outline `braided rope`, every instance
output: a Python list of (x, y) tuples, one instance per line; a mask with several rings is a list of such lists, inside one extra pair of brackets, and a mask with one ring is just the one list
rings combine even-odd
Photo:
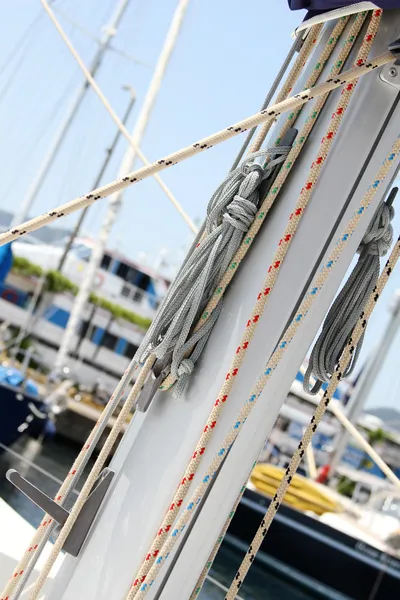
[[(308, 117), (302, 129), (297, 136), (292, 149), (288, 156), (273, 185), (262, 204), (255, 219), (246, 236), (219, 284), (204, 311), (201, 319), (194, 329), (195, 333), (204, 324), (218, 305), (231, 281), (250, 248), (266, 217), (278, 196), (305, 144), (329, 95), (325, 94), (317, 100)], [(347, 37), (331, 70), (331, 76), (333, 77), (339, 74), (351, 50), (365, 20), (367, 14), (359, 14), (355, 19)], [(171, 373), (164, 381), (160, 389), (165, 390), (169, 389), (176, 381)], [(285, 237), (291, 233), (285, 233), (283, 237), (287, 244), (292, 239)]]
[[(153, 544), (154, 552), (150, 551), (133, 583), (127, 600), (143, 598), (186, 524), (194, 508), (200, 500), (208, 484), (239, 432), (271, 373), (276, 367), (291, 339), (290, 335), (296, 332), (306, 311), (313, 302), (329, 273), (329, 269), (338, 258), (350, 234), (346, 232), (333, 253), (333, 257), (321, 272), (316, 281), (317, 285), (309, 296), (301, 305), (302, 309), (287, 331), (287, 335), (279, 344), (270, 362), (273, 366), (268, 365), (263, 377), (259, 381), (248, 402), (244, 405), (230, 434), (225, 438), (223, 446), (215, 458), (202, 483), (197, 489), (193, 498), (175, 526), (172, 534), (160, 549), (159, 537), (164, 538), (171, 528), (174, 521), (172, 515), (176, 515), (182, 503), (199, 462), (200, 457), (205, 451), (204, 440), (208, 440), (217, 422), (217, 417), (206, 426), (168, 512)], [(222, 404), (226, 402), (233, 383), (255, 330), (255, 326), (258, 322), (280, 267), (281, 261), (279, 257), (285, 257), (290, 240), (301, 218), (303, 209), (311, 196), (313, 185), (307, 183), (300, 196), (299, 207), (291, 216), (287, 230), (290, 237), (279, 246), (275, 261), (271, 264), (263, 289), (260, 293), (233, 361), (210, 416), (219, 413)], [(326, 156), (352, 94), (355, 86), (351, 85), (343, 91), (336, 111), (332, 117), (331, 126), (321, 144), (322, 156)], [(382, 11), (374, 11), (365, 37), (361, 46), (357, 60), (365, 60), (378, 28)], [(313, 183), (315, 182), (321, 170), (322, 162), (317, 159), (311, 167)], [(363, 205), (350, 222), (349, 229), (353, 231), (362, 215), (365, 208)], [(379, 183), (363, 198), (368, 206), (379, 185)], [(395, 155), (391, 158), (386, 160), (384, 165), (389, 170)], [(147, 562), (154, 561), (156, 557), (156, 561), (148, 572)]]
[[(193, 590), (189, 600), (196, 600), (203, 587), (204, 583), (207, 578), (209, 571), (212, 566), (219, 549), (224, 539), (230, 525), (232, 519), (235, 514), (244, 493), (246, 489), (246, 485), (243, 485), (229, 515), (211, 552), (205, 566), (202, 571)], [(254, 463), (252, 469), (258, 464)], [(250, 478), (251, 472), (250, 473), (246, 481)]]
[(240, 432), (243, 425), (253, 409), (267, 382), (278, 365), (309, 310), (319, 294), (332, 269), (339, 258), (348, 241), (375, 195), (381, 184), (393, 165), (394, 160), (400, 152), (400, 135), (393, 146), (392, 150), (385, 160), (374, 182), (368, 189), (359, 207), (352, 217), (338, 240), (334, 249), (313, 283), (311, 289), (302, 303), (294, 319), (277, 345), (263, 372), (236, 418), (235, 424), (224, 439), (218, 452), (214, 457), (203, 479), (192, 496), (184, 511), (175, 524), (172, 533), (160, 551), (156, 562), (147, 575), (146, 582), (141, 585), (139, 594), (129, 595), (127, 600), (143, 598), (181, 533), (190, 519), (196, 507), (232, 445)]
[(357, 324), (351, 336), (347, 342), (346, 346), (333, 374), (328, 387), (323, 394), (310, 422), (296, 450), (272, 500), (244, 558), (226, 595), (224, 600), (234, 600), (242, 584), (278, 510), (290, 485), (293, 476), (296, 472), (317, 428), (321, 421), (326, 411), (335, 391), (345, 372), (352, 360), (353, 354), (357, 345), (364, 335), (368, 321), (384, 288), (387, 283), (400, 256), (400, 238), (398, 238), (390, 257), (385, 266), (384, 270), (379, 278), (376, 286), (370, 295), (364, 310), (359, 317)]
[[(187, 466), (184, 474), (156, 536), (135, 578), (131, 594), (134, 594), (157, 558), (159, 552), (172, 526), (199, 466), (200, 462), (216, 426), (240, 368), (245, 357), (247, 349), (258, 326), (259, 319), (268, 300), (269, 293), (274, 285), (282, 262), (286, 254), (293, 236), (301, 219), (302, 213), (311, 195), (311, 190), (309, 195), (301, 194), (299, 201), (302, 207), (289, 220), (288, 228), (281, 239), (286, 241), (280, 244), (270, 267), (265, 287), (270, 291), (266, 294), (260, 294), (252, 315), (248, 322), (242, 338), (218, 396), (205, 425), (204, 429), (193, 454)], [(236, 269), (236, 262), (235, 258), (227, 272)], [(273, 198), (276, 193), (276, 183), (274, 183)], [(332, 143), (332, 139), (328, 138), (327, 147)], [(248, 235), (243, 243), (248, 246)], [(168, 385), (168, 377), (162, 387)], [(203, 315), (209, 317), (207, 310)], [(376, 18), (372, 23), (376, 24)], [(198, 325), (195, 330), (199, 329)]]
[(349, 84), (360, 77), (392, 61), (396, 58), (391, 52), (387, 52), (365, 63), (342, 73), (340, 77), (331, 78), (309, 90), (302, 91), (298, 94), (244, 119), (191, 145), (181, 149), (150, 164), (131, 172), (121, 179), (116, 180), (34, 218), (27, 221), (15, 228), (0, 234), (0, 245), (7, 243), (54, 221), (93, 204), (98, 200), (130, 186), (138, 182), (204, 151), (264, 122), (275, 120), (282, 113), (294, 110), (307, 102), (332, 91), (345, 84)]
[[(332, 304), (324, 321), (321, 332), (311, 352), (308, 366), (304, 376), (303, 388), (306, 392), (314, 395), (320, 390), (324, 382), (329, 382), (339, 360), (357, 322), (360, 313), (362, 312), (372, 290), (376, 285), (380, 270), (380, 257), (386, 255), (393, 243), (393, 229), (391, 222), (394, 216), (394, 208), (383, 202), (378, 209), (365, 234), (358, 250), (360, 256), (357, 263), (340, 292)], [(343, 374), (343, 378), (348, 378), (355, 368), (363, 343), (363, 336), (357, 345), (351, 361)], [(312, 377), (316, 380), (313, 384)]]
[[(302, 90), (313, 88), (318, 80), (337, 43), (341, 36), (349, 21), (349, 17), (344, 17), (339, 19), (333, 30), (331, 35), (319, 58), (318, 58), (313, 70), (307, 80)], [(279, 145), (279, 141), (292, 126), (301, 113), (304, 107), (304, 105), (289, 114), (276, 142)]]
[[(287, 79), (276, 97), (276, 104), (284, 100), (288, 97), (304, 68), (316, 44), (322, 29), (323, 25), (317, 25), (311, 28), (297, 57), (289, 74)], [(250, 149), (250, 153), (256, 152), (259, 150), (276, 119), (263, 124), (254, 141)]]

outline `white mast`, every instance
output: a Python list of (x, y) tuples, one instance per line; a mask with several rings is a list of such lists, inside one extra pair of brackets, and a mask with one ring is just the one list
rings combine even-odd
[[(126, 595), (176, 491), (189, 458), (192, 454), (236, 350), (240, 335), (262, 286), (265, 275), (312, 163), (320, 149), (320, 139), (326, 132), (341, 91), (330, 95), (300, 158), (284, 189), (225, 296), (223, 309), (188, 385), (180, 398), (173, 398), (172, 392), (157, 393), (146, 414), (136, 414), (110, 465), (116, 474), (110, 492), (105, 499), (83, 549), (77, 558), (67, 557), (46, 600), (122, 600)], [(335, 140), (334, 149), (322, 171), (311, 202), (292, 241), (273, 291), (248, 350), (247, 356), (191, 485), (193, 491), (203, 479), (212, 459), (246, 399), (252, 386), (276, 347), (287, 324), (291, 320), (321, 263), (336, 246), (337, 239), (358, 207), (367, 189), (390, 150), (400, 127), (400, 109), (398, 103), (398, 88), (381, 80), (378, 69), (359, 82)], [(190, 524), (188, 537), (181, 535), (176, 547), (147, 595), (148, 600), (186, 600), (190, 598), (195, 585), (258, 454), (272, 428), (284, 399), (344, 277), (374, 212), (378, 208), (395, 169), (377, 192), (366, 215), (349, 239), (343, 252), (299, 329), (296, 339), (289, 345), (280, 363), (271, 376), (218, 473), (203, 505)], [(373, 56), (386, 51), (389, 43), (397, 38), (400, 25), (400, 10), (385, 13), (372, 49)], [(333, 25), (328, 24), (316, 48), (317, 57), (331, 36)], [(304, 75), (293, 90), (294, 95), (301, 90), (314, 65), (308, 65)], [(336, 58), (334, 54), (325, 68), (323, 78), (329, 77), (329, 71)], [(301, 128), (309, 112), (308, 106), (300, 116), (297, 127)], [(277, 130), (286, 122), (287, 114), (278, 121)]]
[[(122, 204), (122, 192), (120, 191), (109, 197), (108, 210), (103, 222), (90, 259), (85, 276), (75, 300), (61, 344), (55, 360), (54, 371), (58, 374), (65, 364), (75, 336), (80, 324), (81, 316), (93, 286), (97, 270), (100, 265), (112, 227)], [(136, 148), (140, 148), (143, 137), (164, 76), (178, 38), (189, 2), (189, 0), (179, 0), (157, 64), (146, 96), (132, 134), (132, 142), (127, 149), (119, 168), (118, 177), (122, 177), (132, 169), (137, 153)]]
[[(47, 176), (49, 170), (55, 158), (84, 98), (90, 86), (86, 80), (85, 80), (77, 91), (57, 131), (29, 189), (13, 218), (11, 228), (23, 222), (28, 217), (33, 204)], [(120, 0), (111, 18), (110, 22), (104, 29), (104, 33), (100, 40), (98, 49), (94, 57), (89, 70), (94, 78), (101, 64), (107, 49), (112, 39), (116, 34), (118, 26), (128, 6), (130, 0)]]

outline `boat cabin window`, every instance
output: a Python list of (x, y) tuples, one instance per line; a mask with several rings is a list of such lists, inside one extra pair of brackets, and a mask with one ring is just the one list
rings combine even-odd
[(278, 417), (275, 425), (276, 429), (277, 429), (282, 432), (286, 432), (288, 430), (290, 422), (289, 419), (283, 417), (279, 415)]
[(148, 289), (150, 281), (150, 276), (146, 274), (142, 273), (140, 279), (136, 285), (141, 289), (145, 291)]
[(128, 343), (125, 348), (123, 355), (128, 358), (131, 359), (132, 359), (136, 352), (138, 348), (136, 345), (129, 342)]
[(104, 332), (100, 342), (100, 346), (104, 347), (111, 350), (114, 350), (118, 339), (116, 335), (112, 334), (109, 332)]
[(139, 302), (141, 301), (143, 297), (143, 293), (139, 290), (135, 290), (133, 294), (132, 299), (137, 302)]
[(108, 271), (110, 267), (112, 261), (112, 257), (108, 254), (106, 252), (103, 256), (100, 267), (102, 269)]
[[(148, 290), (149, 285), (151, 280), (150, 276), (131, 266), (125, 263), (120, 262), (116, 268), (115, 275), (130, 284), (135, 286), (140, 289), (145, 291)], [(127, 289), (123, 288), (122, 295), (129, 296)]]
[(80, 329), (79, 333), (82, 338), (85, 338), (88, 332), (89, 326), (89, 320), (85, 320), (81, 322)]
[(138, 277), (138, 271), (134, 268), (122, 262), (120, 262), (115, 273), (119, 277), (125, 281), (134, 285), (136, 285), (136, 281)]

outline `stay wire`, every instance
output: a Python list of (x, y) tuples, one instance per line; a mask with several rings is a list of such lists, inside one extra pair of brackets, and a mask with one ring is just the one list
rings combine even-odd
[[(301, 35), (296, 38), (296, 39), (291, 48), (268, 93), (264, 100), (260, 110), (265, 110), (271, 102), (294, 56), (303, 43), (303, 39)], [(245, 140), (232, 165), (230, 171), (234, 171), (238, 166), (244, 155), (257, 129), (257, 126), (253, 126), (248, 133)]]

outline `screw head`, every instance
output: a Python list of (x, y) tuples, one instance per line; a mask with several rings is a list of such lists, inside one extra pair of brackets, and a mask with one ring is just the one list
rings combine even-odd
[(388, 72), (389, 72), (389, 75), (394, 78), (395, 77), (398, 75), (398, 71), (395, 67), (391, 67)]

